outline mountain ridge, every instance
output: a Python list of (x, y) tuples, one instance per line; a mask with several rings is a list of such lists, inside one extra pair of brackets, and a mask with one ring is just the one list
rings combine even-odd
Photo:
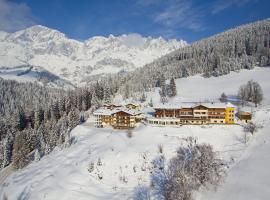
[(108, 37), (100, 36), (95, 36), (83, 41), (74, 40), (69, 38), (64, 34), (57, 30), (40, 25), (36, 25), (29, 28), (12, 33), (0, 32), (0, 67), (15, 67), (23, 65), (42, 67), (60, 77), (70, 81), (78, 85), (84, 80), (88, 79), (94, 75), (101, 75), (109, 73), (117, 73), (121, 71), (132, 71), (172, 51), (187, 45), (186, 41), (180, 40), (178, 41), (174, 39), (170, 40), (166, 40), (161, 37), (157, 38), (145, 37), (135, 33), (131, 34), (125, 34), (118, 36), (109, 35)]

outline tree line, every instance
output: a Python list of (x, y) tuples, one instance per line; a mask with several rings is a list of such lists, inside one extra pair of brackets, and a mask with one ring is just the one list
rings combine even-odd
[(87, 88), (79, 88), (67, 91), (53, 88), (44, 87), (36, 83), (19, 83), (15, 81), (4, 80), (0, 78), (0, 152), (0, 169), (11, 164), (16, 168), (22, 168), (33, 160), (38, 160), (43, 156), (50, 153), (56, 146), (68, 146), (72, 141), (70, 133), (73, 128), (85, 120), (85, 111), (99, 107), (103, 103), (109, 103), (111, 98), (111, 89), (101, 82), (97, 82), (91, 85)]

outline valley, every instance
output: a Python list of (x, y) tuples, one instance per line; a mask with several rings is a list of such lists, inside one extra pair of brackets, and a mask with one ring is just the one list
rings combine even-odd
[[(246, 145), (243, 141), (245, 133), (242, 125), (210, 125), (206, 126), (188, 125), (176, 128), (170, 127), (156, 127), (142, 124), (132, 131), (132, 136), (128, 138), (126, 130), (114, 130), (110, 128), (94, 128), (94, 123), (91, 117), (84, 123), (76, 127), (71, 133), (75, 140), (74, 144), (70, 147), (61, 149), (57, 148), (50, 154), (44, 157), (38, 162), (34, 162), (25, 168), (15, 172), (6, 179), (0, 191), (3, 194), (9, 194), (9, 198), (48, 199), (68, 199), (72, 198), (85, 199), (128, 199), (132, 198), (134, 188), (138, 185), (149, 185), (153, 159), (161, 154), (158, 149), (160, 144), (163, 150), (162, 155), (168, 160), (175, 155), (177, 147), (185, 143), (185, 138), (191, 136), (197, 138), (198, 142), (211, 144), (220, 157), (229, 165), (228, 176), (228, 183), (226, 178), (224, 188), (222, 183), (217, 195), (214, 191), (203, 195), (197, 194), (197, 199), (216, 199), (219, 194), (223, 195), (222, 191), (227, 191), (237, 180), (230, 178), (232, 173), (239, 173), (238, 166), (252, 158), (254, 148), (259, 145), (263, 148), (268, 148), (269, 140), (267, 133), (269, 122), (270, 90), (268, 82), (270, 68), (256, 68), (252, 70), (243, 70), (220, 77), (204, 78), (197, 76), (176, 80), (178, 91), (178, 95), (171, 102), (183, 101), (210, 100), (217, 100), (220, 95), (220, 90), (209, 89), (213, 87), (220, 88), (227, 94), (233, 95), (237, 92), (237, 88), (252, 78), (260, 83), (265, 94), (264, 102), (258, 108), (250, 107), (254, 116), (254, 121), (263, 127), (251, 137)], [(158, 102), (158, 91), (147, 94), (148, 98), (152, 98), (154, 102)], [(95, 164), (92, 172), (88, 171), (91, 161)], [(249, 182), (242, 182), (242, 187), (248, 187)], [(262, 189), (263, 195), (269, 195), (268, 191)], [(264, 162), (259, 155), (257, 162)], [(232, 187), (238, 191), (237, 186)], [(97, 164), (100, 158), (101, 164)]]

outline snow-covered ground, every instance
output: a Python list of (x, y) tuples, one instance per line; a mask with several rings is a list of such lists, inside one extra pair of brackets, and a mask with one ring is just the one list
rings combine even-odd
[(270, 185), (270, 153), (270, 136), (269, 132), (270, 128), (270, 109), (269, 109), (256, 112), (256, 121), (264, 124), (264, 128), (256, 135), (254, 137), (250, 143), (249, 147), (246, 150), (235, 165), (231, 169), (228, 173), (228, 176), (223, 185), (216, 191), (212, 189), (209, 191), (201, 191), (197, 199), (200, 200), (218, 200), (232, 199), (243, 200), (265, 200), (269, 199), (270, 195), (269, 187)]
[[(217, 101), (223, 91), (230, 98), (234, 99), (235, 95), (237, 95), (238, 90), (240, 85), (245, 84), (250, 80), (258, 81), (264, 92), (264, 98), (263, 105), (267, 104), (268, 106), (270, 103), (270, 86), (270, 67), (262, 68), (257, 67), (252, 70), (242, 70), (239, 72), (230, 72), (230, 74), (218, 77), (204, 78), (200, 75), (196, 75), (191, 77), (178, 79), (176, 80), (177, 90), (177, 96), (172, 100), (176, 102), (201, 101)], [(160, 101), (159, 94), (157, 90), (153, 93), (148, 94), (148, 98), (153, 98), (153, 103)]]
[[(198, 126), (186, 126), (179, 128), (171, 128), (149, 127), (143, 125), (133, 132), (133, 137), (128, 139), (126, 131), (116, 131), (92, 128), (91, 123), (87, 123), (79, 126), (72, 132), (76, 139), (76, 143), (69, 148), (59, 151), (55, 151), (50, 155), (45, 157), (39, 162), (31, 164), (30, 166), (11, 175), (6, 181), (1, 193), (6, 193), (10, 199), (19, 199), (20, 196), (29, 196), (29, 199), (116, 199), (127, 199), (132, 193), (132, 189), (138, 184), (148, 184), (149, 172), (151, 165), (151, 160), (158, 155), (158, 144), (163, 145), (165, 157), (168, 158), (172, 156), (185, 137), (190, 136), (198, 137), (199, 142), (205, 142), (210, 143), (215, 146), (215, 150), (220, 151), (220, 155), (224, 158), (230, 160), (231, 156), (238, 157), (244, 148), (244, 144), (240, 140), (242, 133), (242, 127), (236, 125), (230, 126), (213, 126), (205, 128)], [(95, 163), (93, 173), (88, 173), (88, 167), (91, 161)], [(96, 166), (99, 158), (101, 159), (102, 166)], [(102, 180), (99, 180), (98, 175), (103, 175)], [(121, 177), (126, 180), (120, 181)], [(134, 166), (136, 171), (134, 173)]]
[[(127, 137), (126, 131), (119, 131), (108, 129), (94, 129), (91, 120), (75, 128), (72, 132), (76, 142), (70, 148), (56, 149), (49, 155), (44, 157), (38, 162), (33, 163), (23, 169), (11, 174), (0, 187), (0, 198), (5, 194), (11, 199), (45, 199), (49, 200), (56, 199), (129, 199), (135, 186), (139, 184), (148, 184), (151, 167), (151, 160), (159, 155), (158, 146), (162, 145), (167, 160), (175, 154), (176, 148), (182, 144), (187, 136), (195, 136), (199, 142), (211, 143), (219, 156), (229, 162), (232, 167), (224, 184), (216, 191), (201, 191), (197, 196), (197, 200), (210, 199), (221, 199), (229, 196), (230, 192), (241, 196), (231, 196), (231, 199), (245, 199), (246, 188), (251, 193), (251, 188), (262, 193), (254, 192), (250, 199), (265, 199), (270, 193), (266, 188), (269, 183), (270, 176), (268, 170), (270, 161), (268, 156), (270, 145), (269, 141), (270, 137), (267, 133), (270, 126), (270, 112), (269, 108), (270, 102), (270, 86), (269, 82), (270, 74), (270, 68), (257, 68), (252, 71), (244, 70), (238, 73), (232, 73), (223, 77), (205, 79), (197, 76), (177, 80), (178, 96), (174, 101), (190, 101), (210, 99), (217, 99), (223, 91), (229, 95), (235, 95), (240, 85), (251, 79), (258, 81), (261, 85), (266, 96), (262, 106), (257, 109), (253, 108), (255, 121), (264, 126), (252, 137), (247, 145), (243, 143), (243, 128), (238, 125), (194, 126), (183, 126), (178, 128), (168, 127), (154, 127), (142, 125), (134, 130), (131, 138)], [(90, 174), (89, 169), (90, 162), (94, 162), (94, 169)], [(151, 94), (154, 101), (158, 101), (158, 94)], [(97, 166), (99, 158), (101, 166)], [(238, 186), (239, 190), (234, 189)]]

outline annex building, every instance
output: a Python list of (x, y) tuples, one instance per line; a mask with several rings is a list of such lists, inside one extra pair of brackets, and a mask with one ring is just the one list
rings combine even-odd
[(143, 118), (143, 113), (140, 112), (136, 104), (128, 104), (124, 106), (111, 104), (109, 105), (105, 105), (102, 107), (98, 109), (93, 113), (95, 121), (95, 127), (101, 128), (105, 127), (110, 126), (116, 129), (131, 129), (135, 127), (138, 122), (140, 122)]

